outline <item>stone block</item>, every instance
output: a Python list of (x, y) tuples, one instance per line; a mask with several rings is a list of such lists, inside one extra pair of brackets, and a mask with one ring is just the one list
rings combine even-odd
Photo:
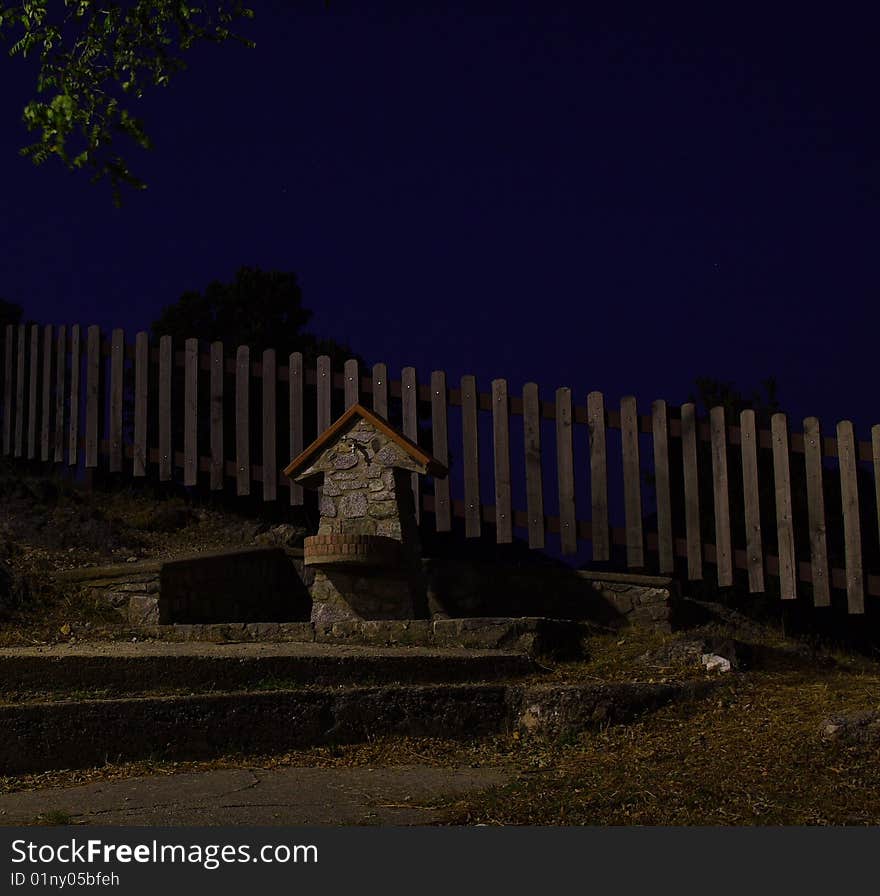
[(367, 512), (368, 503), (365, 495), (360, 493), (344, 495), (341, 500), (339, 511), (342, 517), (347, 518), (356, 518), (365, 516)]
[(128, 621), (134, 625), (160, 625), (160, 610), (158, 596), (149, 596), (131, 595), (128, 601)]

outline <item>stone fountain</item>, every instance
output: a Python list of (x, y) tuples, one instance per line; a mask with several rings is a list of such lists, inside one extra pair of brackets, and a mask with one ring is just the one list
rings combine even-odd
[(409, 619), (427, 616), (427, 602), (420, 560), (421, 553), (412, 486), (412, 473), (446, 477), (446, 467), (377, 415), (355, 403), (283, 471), (304, 487), (320, 489), (320, 517), (318, 533), (304, 541), (304, 563), (315, 571), (312, 593), (312, 622), (322, 623), (350, 619)]

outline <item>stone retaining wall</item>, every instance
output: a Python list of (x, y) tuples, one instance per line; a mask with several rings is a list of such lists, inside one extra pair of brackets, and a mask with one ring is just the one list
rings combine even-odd
[[(200, 555), (163, 562), (153, 561), (80, 569), (58, 574), (59, 579), (88, 589), (120, 614), (120, 619), (138, 625), (293, 622), (309, 620), (314, 598), (326, 601), (327, 595), (317, 595), (314, 571), (304, 566), (302, 549), (262, 547)], [(491, 617), (538, 617), (590, 621), (611, 627), (634, 625), (662, 631), (671, 630), (671, 616), (679, 591), (672, 578), (631, 574), (573, 570), (551, 565), (521, 566), (447, 558), (422, 560), (429, 601), (438, 618), (445, 615), (455, 620)], [(369, 590), (370, 595), (382, 596), (378, 586)], [(324, 624), (324, 618), (312, 616), (314, 622)], [(372, 605), (370, 616), (379, 613)]]
[(240, 550), (206, 553), (165, 561), (143, 561), (109, 566), (80, 568), (55, 574), (57, 581), (86, 590), (118, 612), (120, 619), (135, 625), (166, 625), (174, 623), (249, 622), (285, 622), (309, 619), (310, 602), (306, 583), (312, 579), (302, 562), (302, 550), (273, 547), (255, 547)]
[(562, 619), (589, 620), (611, 627), (634, 625), (660, 631), (670, 631), (673, 608), (679, 596), (677, 581), (668, 577), (567, 569), (561, 566), (523, 565), (473, 561), (444, 557), (423, 560), (431, 604), (440, 607), (451, 617), (489, 616), (543, 616)]

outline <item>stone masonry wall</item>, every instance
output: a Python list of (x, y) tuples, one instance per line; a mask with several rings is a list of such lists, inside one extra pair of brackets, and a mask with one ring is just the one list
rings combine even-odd
[(403, 477), (393, 468), (416, 469), (409, 459), (388, 436), (378, 431), (366, 420), (360, 419), (342, 439), (322, 453), (309, 470), (324, 472), (324, 483), (321, 491), (319, 535), (341, 533), (384, 536), (403, 541), (402, 521), (406, 526), (405, 517), (412, 514), (412, 508), (406, 505), (406, 489), (401, 489), (401, 484), (410, 482), (408, 474)]
[(300, 549), (251, 548), (242, 550), (208, 553), (166, 561), (143, 561), (110, 566), (81, 568), (57, 574), (56, 579), (61, 583), (84, 589), (118, 613), (121, 620), (137, 625), (224, 622), (280, 622), (308, 619), (311, 602), (306, 587), (313, 575), (303, 567)]

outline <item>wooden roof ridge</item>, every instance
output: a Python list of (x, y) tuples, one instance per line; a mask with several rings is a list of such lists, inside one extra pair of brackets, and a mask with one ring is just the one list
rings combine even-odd
[(390, 425), (387, 421), (356, 402), (348, 408), (338, 419), (284, 468), (284, 475), (291, 477), (306, 467), (314, 458), (332, 442), (355, 416), (359, 416), (385, 435), (401, 448), (417, 462), (425, 465), (427, 474), (441, 478), (446, 476), (448, 472), (447, 467), (402, 433)]

